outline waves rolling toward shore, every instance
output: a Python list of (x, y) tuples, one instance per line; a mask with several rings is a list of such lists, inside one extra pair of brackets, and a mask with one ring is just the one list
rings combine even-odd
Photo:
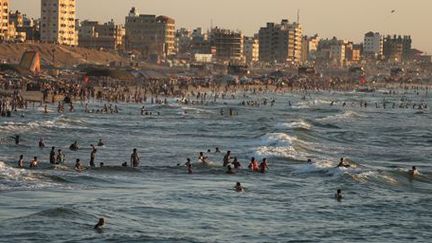
[[(230, 100), (228, 105), (219, 104), (196, 106), (177, 105), (150, 106), (151, 116), (140, 116), (141, 105), (119, 104), (120, 114), (91, 114), (82, 112), (82, 107), (77, 107), (78, 112), (61, 114), (53, 112), (45, 114), (36, 109), (19, 111), (14, 118), (0, 120), (0, 224), (0, 236), (11, 241), (29, 241), (44, 242), (47, 238), (59, 241), (93, 241), (140, 242), (144, 241), (171, 242), (273, 242), (302, 241), (389, 242), (426, 241), (432, 237), (431, 215), (432, 169), (430, 162), (432, 139), (431, 114), (429, 110), (420, 115), (409, 109), (362, 108), (355, 106), (330, 105), (333, 95), (324, 93), (305, 101), (296, 95), (265, 94), (276, 98), (275, 106), (252, 107), (237, 105), (241, 100)], [(95, 144), (100, 137), (106, 144), (97, 148), (96, 163), (104, 162), (105, 167), (76, 172), (72, 163), (79, 157), (86, 166), (90, 158), (90, 144)], [(223, 151), (231, 150), (244, 167), (234, 175), (227, 175), (222, 165)], [(268, 159), (270, 168), (267, 174), (252, 173), (246, 168), (251, 157)], [(63, 149), (67, 158), (64, 165), (52, 166), (47, 163), (50, 146)], [(38, 156), (42, 166), (35, 170), (15, 168), (19, 154), (25, 155), (26, 167), (33, 156)], [(137, 148), (141, 158), (140, 168), (136, 169), (122, 167), (121, 163), (128, 161), (133, 148)], [(108, 223), (102, 234), (91, 229), (98, 217), (105, 217)], [(210, 165), (205, 166), (198, 164), (198, 153), (208, 151)], [(379, 97), (350, 94), (352, 101), (383, 99)], [(186, 158), (192, 158), (194, 174), (188, 175), (185, 166), (176, 166), (186, 162)], [(236, 193), (231, 189), (238, 180), (246, 187), (246, 193)], [(340, 203), (332, 197), (337, 188), (342, 188), (345, 197)], [(342, 156), (350, 163), (351, 168), (336, 168), (337, 163)], [(413, 179), (406, 172), (412, 166), (417, 166), (421, 173)], [(76, 140), (82, 149), (72, 152), (67, 147)], [(220, 114), (220, 109), (233, 108), (236, 115)], [(36, 144), (43, 137), (48, 148), (40, 150)], [(16, 146), (12, 137), (20, 134), (21, 144)], [(220, 147), (222, 153), (215, 153), (215, 147)]]

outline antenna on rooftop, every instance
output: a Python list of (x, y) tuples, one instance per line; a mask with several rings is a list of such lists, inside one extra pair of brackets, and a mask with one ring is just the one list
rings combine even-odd
[(210, 30), (214, 29), (213, 28), (213, 19), (211, 19), (210, 22)]
[(297, 12), (297, 23), (300, 23), (300, 9), (298, 9)]

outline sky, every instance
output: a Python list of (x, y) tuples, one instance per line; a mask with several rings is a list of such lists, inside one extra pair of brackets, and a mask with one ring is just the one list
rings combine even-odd
[[(141, 14), (152, 14), (169, 16), (176, 20), (176, 28), (184, 27), (192, 29), (198, 27), (209, 28), (212, 22), (214, 26), (237, 30), (241, 30), (245, 35), (253, 35), (268, 22), (278, 22), (282, 19), (288, 19), (295, 22), (297, 18), (297, 10), (300, 10), (300, 22), (303, 26), (304, 34), (311, 35), (316, 33), (325, 38), (337, 37), (341, 39), (361, 42), (365, 33), (369, 31), (377, 31), (383, 34), (392, 34), (411, 35), (413, 42), (413, 46), (432, 55), (432, 28), (428, 25), (432, 23), (432, 0), (77, 0), (77, 17), (81, 20), (89, 19), (105, 22), (113, 18), (117, 23), (124, 23), (124, 19), (132, 6), (136, 7)], [(10, 0), (12, 10), (19, 10), (31, 17), (39, 18), (40, 14), (40, 0)]]

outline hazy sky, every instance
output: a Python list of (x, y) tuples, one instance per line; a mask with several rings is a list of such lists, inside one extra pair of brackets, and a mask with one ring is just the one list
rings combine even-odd
[[(296, 19), (297, 9), (300, 9), (301, 22), (304, 28), (305, 35), (317, 33), (323, 37), (330, 37), (335, 36), (347, 40), (362, 41), (364, 33), (370, 30), (377, 31), (386, 34), (408, 34), (412, 36), (414, 47), (432, 53), (432, 14), (432, 0), (283, 0), (77, 0), (77, 13), (79, 20), (92, 19), (102, 21), (113, 19), (119, 23), (124, 23), (124, 18), (132, 6), (138, 7), (139, 13), (146, 14), (168, 15), (176, 20), (176, 26), (189, 28), (200, 27), (209, 28), (212, 19), (214, 26), (242, 30), (245, 34), (250, 35), (257, 32), (261, 26), (265, 26), (266, 22), (278, 22), (283, 18), (288, 18), (291, 22)], [(18, 9), (32, 17), (40, 17), (40, 0), (11, 0), (12, 10)], [(391, 14), (392, 9), (396, 10), (395, 14)]]

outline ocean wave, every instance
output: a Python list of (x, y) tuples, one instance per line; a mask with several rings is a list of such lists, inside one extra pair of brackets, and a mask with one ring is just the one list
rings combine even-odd
[(0, 130), (11, 132), (22, 132), (33, 131), (42, 128), (46, 128), (50, 129), (54, 128), (65, 129), (81, 129), (85, 128), (85, 123), (83, 120), (67, 118), (61, 116), (55, 118), (51, 120), (40, 121), (20, 122), (5, 122), (0, 125)]
[(283, 133), (270, 133), (265, 135), (259, 140), (258, 145), (255, 151), (255, 155), (262, 157), (273, 157), (290, 158), (298, 160), (304, 160), (307, 158), (307, 154), (299, 151), (295, 148), (295, 143), (303, 143), (297, 137), (293, 136)]
[(333, 115), (322, 118), (318, 118), (317, 121), (341, 121), (350, 120), (362, 117), (364, 117), (364, 116), (360, 114), (353, 111), (345, 111), (344, 113), (340, 114)]
[(297, 129), (310, 130), (312, 126), (312, 125), (307, 122), (303, 120), (298, 120), (300, 121), (295, 121), (287, 123), (278, 123), (276, 126), (276, 128), (285, 129), (283, 128), (293, 129)]
[(58, 187), (63, 185), (61, 184), (67, 180), (57, 176), (46, 175), (25, 169), (14, 168), (5, 163), (0, 161), (0, 191), (17, 190), (32, 190), (53, 187)]

